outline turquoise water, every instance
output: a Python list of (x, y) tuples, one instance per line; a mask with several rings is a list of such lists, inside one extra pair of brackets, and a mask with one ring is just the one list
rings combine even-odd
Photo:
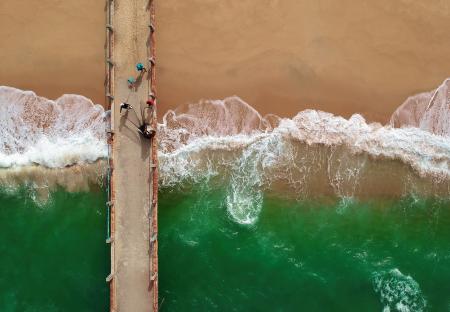
[(160, 196), (159, 215), (160, 302), (162, 311), (380, 311), (387, 307), (394, 311), (407, 307), (412, 311), (447, 311), (450, 306), (450, 206), (449, 200), (407, 198), (399, 200), (378, 200), (341, 202), (330, 199), (311, 201), (292, 201), (273, 194), (265, 194), (262, 212), (254, 226), (237, 225), (227, 214), (222, 190), (206, 191), (201, 188), (182, 192), (165, 189)]
[[(313, 201), (294, 201), (275, 194), (265, 194), (261, 213), (255, 225), (239, 225), (228, 216), (224, 203), (225, 191), (218, 189), (212, 190), (199, 187), (187, 191), (163, 189), (160, 194), (159, 217), (160, 301), (161, 311), (349, 311), (382, 311), (386, 306), (395, 312), (405, 305), (412, 311), (448, 311), (450, 303), (450, 200), (428, 198), (381, 199), (364, 201), (340, 201), (324, 198)], [(105, 278), (109, 272), (109, 249), (105, 242), (106, 226), (105, 193), (101, 191), (70, 193), (60, 190), (52, 193), (50, 201), (45, 204), (36, 204), (25, 189), (18, 192), (0, 192), (0, 224), (2, 231), (0, 242), (0, 311), (108, 311), (109, 291)]]
[(70, 193), (60, 190), (53, 192), (49, 201), (44, 204), (37, 204), (31, 199), (29, 191), (23, 190), (11, 192), (0, 191), (0, 311), (4, 312), (85, 311), (107, 311), (109, 306), (109, 289), (105, 279), (109, 272), (109, 248), (105, 243), (106, 230), (105, 195), (104, 191), (77, 193)]
[[(161, 311), (415, 311), (450, 311), (450, 199), (428, 198), (427, 194), (449, 196), (449, 147), (446, 114), (433, 114), (448, 103), (448, 87), (444, 82), (431, 101), (422, 95), (410, 98), (416, 105), (401, 108), (401, 115), (408, 116), (428, 104), (419, 124), (440, 136), (414, 128), (392, 128), (368, 123), (358, 114), (346, 119), (325, 112), (306, 110), (291, 118), (263, 117), (252, 107), (237, 96), (188, 104), (167, 112), (158, 126), (160, 194), (159, 216), (160, 302)], [(81, 192), (52, 191), (48, 202), (37, 204), (55, 185), (66, 186), (68, 190), (89, 190), (89, 183), (101, 183), (104, 168), (100, 162), (87, 166), (71, 166), (105, 158), (108, 154), (105, 131), (109, 114), (83, 97), (67, 95), (56, 102), (39, 98), (33, 93), (2, 86), (0, 97), (4, 127), (0, 142), (0, 167), (8, 168), (0, 178), (2, 185), (29, 184), (36, 189), (0, 190), (0, 311), (108, 311), (109, 292), (105, 278), (110, 272), (109, 247), (106, 243), (106, 195), (104, 189)], [(424, 197), (399, 198), (403, 194), (419, 194)], [(296, 201), (285, 196), (311, 198)], [(404, 124), (394, 113), (396, 124)]]

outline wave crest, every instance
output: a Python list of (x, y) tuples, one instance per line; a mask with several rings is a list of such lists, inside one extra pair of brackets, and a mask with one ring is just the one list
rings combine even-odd
[[(330, 195), (348, 199), (373, 196), (395, 196), (413, 193), (432, 195), (450, 195), (450, 156), (448, 90), (450, 80), (446, 80), (427, 101), (429, 94), (419, 95), (412, 103), (423, 103), (415, 105), (405, 103), (392, 116), (391, 125), (384, 126), (377, 123), (368, 123), (358, 113), (347, 119), (320, 111), (306, 109), (292, 118), (282, 118), (275, 115), (262, 116), (252, 107), (236, 96), (220, 100), (205, 100), (168, 111), (159, 125), (158, 139), (160, 163), (160, 186), (165, 187), (182, 186), (186, 184), (206, 182), (211, 186), (218, 185), (228, 190), (224, 202), (231, 217), (243, 224), (254, 223), (262, 207), (264, 190), (277, 191), (297, 197), (322, 196)], [(78, 95), (65, 95), (54, 101), (39, 97), (35, 93), (8, 87), (0, 87), (0, 167), (6, 168), (36, 164), (51, 168), (60, 168), (76, 164), (90, 163), (108, 155), (105, 129), (108, 125), (109, 114), (86, 98)]]
[(10, 87), (0, 86), (0, 167), (6, 168), (16, 166), (22, 166), (35, 164), (53, 168), (59, 168), (75, 164), (90, 163), (107, 155), (105, 127), (108, 117), (102, 106), (93, 104), (89, 99), (79, 95), (64, 95), (54, 101), (41, 97), (30, 91), (24, 91)]
[(274, 115), (263, 117), (247, 103), (235, 96), (223, 100), (203, 101), (167, 113), (159, 127), (160, 181), (162, 188), (205, 181), (221, 186), (227, 185), (227, 194), (224, 202), (231, 217), (240, 224), (254, 223), (262, 207), (262, 190), (282, 190), (283, 194), (290, 193), (297, 197), (316, 195), (333, 195), (343, 198), (366, 196), (396, 196), (411, 192), (428, 195), (443, 194), (448, 195), (450, 188), (450, 143), (448, 139), (417, 128), (394, 128), (376, 123), (368, 124), (361, 115), (356, 114), (347, 119), (324, 112), (312, 110), (302, 111), (292, 118), (281, 118)]
[(419, 94), (408, 98), (394, 113), (391, 118), (390, 123), (392, 126), (399, 127), (415, 127), (439, 135), (450, 137), (450, 78), (448, 78), (436, 89), (432, 91)]

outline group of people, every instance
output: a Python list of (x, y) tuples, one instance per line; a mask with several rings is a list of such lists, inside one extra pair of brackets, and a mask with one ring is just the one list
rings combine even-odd
[[(138, 127), (137, 127), (139, 132), (145, 137), (148, 138), (152, 138), (156, 132), (155, 129), (144, 120), (142, 120), (142, 124)], [(139, 62), (136, 66), (136, 68), (139, 73), (139, 77), (143, 77), (142, 76), (147, 70), (143, 64)], [(120, 112), (121, 114), (123, 110), (127, 111), (133, 109), (132, 105), (126, 102), (124, 102), (120, 104)], [(152, 95), (152, 97), (145, 102), (149, 106), (146, 108), (153, 109), (155, 106), (155, 99)], [(136, 81), (137, 80), (133, 78), (135, 77), (130, 77), (127, 81), (131, 89), (132, 88), (133, 88)]]

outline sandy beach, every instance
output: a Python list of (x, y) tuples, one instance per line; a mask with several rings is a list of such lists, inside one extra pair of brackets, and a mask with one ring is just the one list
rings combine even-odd
[[(217, 0), (157, 1), (157, 23), (158, 83), (160, 112), (187, 102), (195, 102), (203, 98), (222, 98), (233, 95), (238, 95), (261, 112), (290, 116), (306, 108), (314, 108), (346, 116), (356, 112), (362, 113), (367, 119), (386, 122), (393, 111), (410, 95), (435, 88), (450, 74), (450, 43), (447, 39), (447, 30), (450, 26), (450, 3), (436, 0), (426, 2), (396, 1), (367, 1), (345, 0), (339, 3), (331, 1), (309, 1), (247, 0), (230, 3)], [(22, 0), (0, 4), (0, 39), (4, 44), (0, 52), (3, 67), (0, 71), (0, 84), (33, 90), (41, 95), (54, 98), (63, 93), (79, 93), (103, 104), (104, 50), (104, 3), (90, 1), (64, 2), (53, 0), (34, 2)]]
[(96, 103), (104, 103), (104, 66), (105, 20), (104, 1), (92, 1), (88, 0), (70, 1), (47, 0), (39, 1), (21, 0), (17, 1), (0, 1), (0, 40), (2, 44), (0, 51), (0, 85), (12, 86), (17, 88), (34, 91), (39, 95), (54, 99), (65, 93), (80, 94), (90, 98)]

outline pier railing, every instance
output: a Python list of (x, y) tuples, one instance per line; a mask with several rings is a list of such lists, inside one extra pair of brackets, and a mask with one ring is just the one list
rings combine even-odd
[[(153, 290), (153, 311), (158, 311), (158, 228), (158, 152), (157, 135), (155, 135), (152, 140), (152, 151), (150, 167), (153, 183), (152, 183), (150, 211), (150, 242), (150, 254), (151, 279)], [(149, 0), (149, 40), (147, 41), (148, 61), (148, 68), (149, 66), (151, 76), (148, 83), (149, 98), (153, 98), (154, 102), (151, 119), (152, 127), (157, 130), (157, 111), (156, 68), (156, 50), (155, 29), (156, 25), (155, 4), (155, 0)]]
[[(107, 224), (106, 243), (110, 244), (110, 257), (111, 269), (114, 264), (114, 255), (115, 251), (114, 246), (114, 187), (113, 175), (114, 165), (112, 154), (113, 156), (114, 124), (114, 30), (113, 26), (114, 10), (114, 0), (106, 0), (106, 22), (105, 29), (106, 33), (105, 54), (105, 104), (110, 112), (110, 118), (109, 129), (107, 129), (108, 140), (107, 181), (107, 196), (108, 200), (106, 204), (107, 210)], [(113, 269), (105, 280), (109, 282), (110, 290), (110, 310), (115, 311), (115, 283)]]
[[(114, 55), (114, 0), (106, 0), (106, 15), (105, 74), (105, 99), (106, 107), (111, 111), (109, 129), (107, 129), (108, 139), (107, 195), (108, 199), (106, 204), (107, 212), (107, 224), (106, 243), (110, 244), (111, 252), (111, 272), (106, 279), (110, 286), (110, 311), (116, 311), (116, 300), (115, 295), (116, 291), (115, 274), (113, 267), (115, 258), (115, 244), (114, 240), (115, 224), (114, 215), (115, 217), (114, 170), (114, 151), (113, 147), (114, 137), (114, 107), (115, 103), (114, 92), (114, 72), (115, 68)], [(152, 311), (158, 311), (158, 196), (158, 156), (157, 136), (153, 136), (151, 144), (152, 151), (149, 164), (151, 177), (150, 201), (149, 206), (149, 221), (150, 225), (149, 229), (150, 275), (150, 280), (153, 298), (149, 298), (149, 304), (153, 302)], [(149, 0), (147, 9), (149, 12), (149, 21), (148, 25), (149, 35), (147, 42), (147, 59), (150, 78), (147, 86), (148, 94), (148, 98), (153, 100), (153, 109), (148, 111), (150, 121), (152, 125), (153, 129), (157, 129), (156, 94), (156, 58), (155, 35), (156, 26), (155, 19), (155, 0)]]

